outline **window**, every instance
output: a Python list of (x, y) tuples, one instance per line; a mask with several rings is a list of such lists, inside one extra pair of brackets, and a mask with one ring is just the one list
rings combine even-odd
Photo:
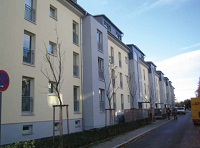
[(33, 126), (31, 125), (23, 125), (23, 130), (22, 134), (25, 135), (29, 135), (33, 133)]
[(49, 42), (49, 49), (48, 53), (52, 55), (57, 56), (56, 44), (52, 42)]
[(55, 122), (54, 125), (54, 130), (57, 131), (59, 130), (60, 124), (59, 122)]
[(103, 89), (99, 89), (99, 102), (100, 108), (100, 112), (104, 112), (105, 108), (105, 97), (104, 90)]
[(116, 110), (116, 93), (114, 93), (113, 96), (113, 109)]
[(77, 128), (81, 127), (81, 124), (80, 120), (76, 120), (75, 123), (75, 128)]
[(32, 22), (35, 22), (35, 12), (33, 0), (25, 0), (25, 14), (24, 18)]
[(78, 54), (74, 52), (73, 55), (73, 75), (76, 77), (80, 76), (79, 75), (79, 63), (78, 65), (79, 61), (79, 55)]
[(98, 68), (99, 78), (100, 80), (104, 80), (104, 63), (103, 59), (99, 58), (98, 59)]
[(97, 42), (98, 50), (101, 52), (103, 52), (103, 45), (102, 36), (102, 32), (98, 30), (97, 31)]
[(23, 51), (23, 63), (26, 63), (32, 65), (34, 64), (34, 55), (33, 44), (33, 40), (34, 36), (31, 34), (25, 32), (24, 34), (24, 38)]
[(113, 89), (115, 86), (115, 81), (116, 77), (115, 74), (115, 70), (113, 68), (111, 72), (112, 81)]
[(52, 19), (57, 19), (57, 9), (51, 5), (50, 6), (50, 17), (54, 18)]
[(131, 96), (127, 95), (128, 103), (130, 103), (130, 97)]
[(145, 70), (143, 68), (143, 77), (145, 81)]
[(114, 51), (113, 47), (110, 48), (111, 50), (110, 63), (113, 64), (114, 64)]
[(105, 22), (104, 21), (104, 26), (107, 30), (111, 32), (111, 28), (109, 24)]
[(123, 80), (122, 73), (120, 73), (120, 87), (122, 90), (123, 86)]
[(124, 97), (122, 93), (121, 95), (121, 109), (123, 112), (124, 108)]
[(128, 64), (128, 59), (129, 58), (125, 57), (125, 63)]
[(116, 33), (116, 37), (120, 40), (121, 40), (121, 36), (117, 31)]
[(31, 78), (23, 77), (22, 80), (22, 112), (25, 113), (32, 113), (33, 111), (33, 79)]
[(119, 63), (119, 67), (122, 67), (121, 57), (121, 53), (119, 51), (118, 53)]
[(129, 84), (129, 77), (127, 75), (126, 78), (127, 84)]
[(80, 97), (79, 93), (80, 95), (79, 91), (79, 87), (78, 86), (74, 86), (73, 90), (74, 98), (74, 112), (78, 112), (79, 114), (80, 110)]
[(56, 88), (55, 90), (56, 86), (56, 83), (54, 82), (49, 82), (48, 86), (49, 94), (56, 94)]
[(74, 22), (73, 23), (73, 43), (77, 45), (78, 45), (78, 23)]

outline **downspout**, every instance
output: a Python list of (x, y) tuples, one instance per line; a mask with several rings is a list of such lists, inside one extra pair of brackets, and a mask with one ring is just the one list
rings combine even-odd
[(84, 117), (84, 107), (83, 102), (84, 98), (83, 91), (83, 50), (82, 52), (83, 48), (82, 37), (83, 25), (82, 21), (85, 16), (87, 16), (88, 13), (86, 11), (83, 17), (80, 17), (80, 48), (81, 62), (81, 91), (82, 101), (81, 99), (82, 107), (82, 130), (85, 130), (84, 120), (83, 115)]

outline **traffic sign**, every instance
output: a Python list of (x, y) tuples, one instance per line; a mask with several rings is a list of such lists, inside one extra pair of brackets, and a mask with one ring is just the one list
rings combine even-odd
[(10, 82), (9, 77), (7, 73), (8, 72), (3, 71), (5, 70), (0, 70), (0, 92), (5, 91), (8, 87)]

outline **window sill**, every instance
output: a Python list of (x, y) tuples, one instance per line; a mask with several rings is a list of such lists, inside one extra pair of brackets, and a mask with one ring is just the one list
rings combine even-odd
[(79, 44), (74, 42), (73, 43), (74, 45), (79, 46)]
[(48, 96), (58, 96), (54, 93), (49, 93)]
[(30, 22), (35, 25), (36, 25), (36, 21), (32, 21), (26, 18), (23, 19), (28, 20), (26, 21)]
[(28, 63), (24, 62), (23, 61), (23, 65), (34, 67), (36, 66), (33, 64)]
[(78, 76), (73, 75), (74, 78), (79, 78), (80, 80), (80, 77)]
[(80, 111), (76, 111), (76, 112), (73, 113), (75, 114), (81, 114), (81, 112)]
[(34, 116), (34, 113), (32, 112), (23, 112), (22, 111), (21, 116)]
[(58, 21), (59, 20), (55, 17), (50, 16), (50, 18), (54, 19), (54, 20)]

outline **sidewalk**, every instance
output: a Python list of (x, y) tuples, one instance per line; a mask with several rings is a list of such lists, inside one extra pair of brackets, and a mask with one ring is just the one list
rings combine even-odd
[(106, 141), (102, 143), (95, 144), (90, 147), (95, 148), (114, 148), (121, 147), (127, 143), (133, 141), (135, 139), (145, 135), (146, 134), (150, 132), (160, 126), (174, 119), (171, 118), (171, 120), (165, 119), (161, 120), (157, 120), (154, 122), (153, 122), (150, 124), (140, 128), (124, 134), (120, 135), (116, 137), (115, 137), (109, 141)]

